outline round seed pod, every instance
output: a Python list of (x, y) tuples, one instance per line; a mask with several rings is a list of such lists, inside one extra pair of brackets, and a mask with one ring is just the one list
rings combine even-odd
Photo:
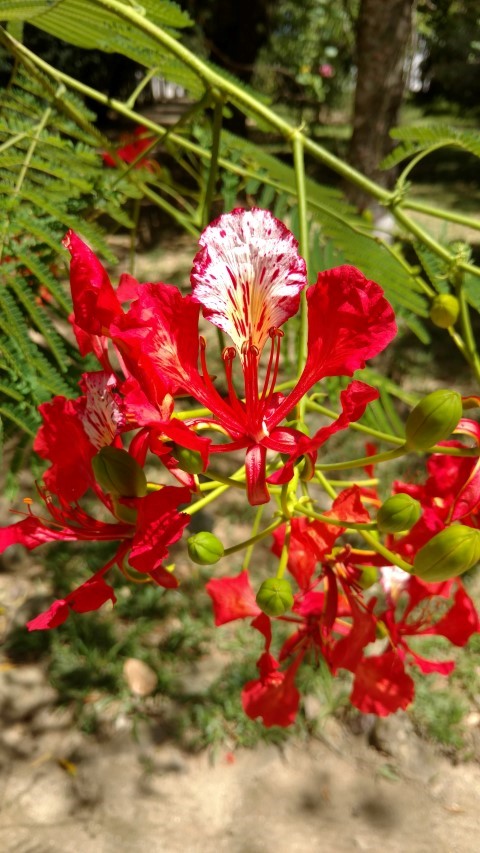
[(421, 507), (420, 503), (409, 495), (404, 493), (399, 493), (388, 498), (382, 505), (378, 511), (377, 516), (377, 522), (378, 530), (382, 533), (397, 533), (408, 530), (417, 522), (421, 514)]
[(262, 583), (256, 597), (256, 602), (263, 612), (270, 616), (280, 616), (290, 609), (293, 603), (293, 595), (291, 586), (288, 580), (277, 578), (269, 578)]
[(425, 396), (410, 412), (405, 425), (406, 443), (408, 449), (422, 451), (427, 450), (439, 442), (448, 438), (457, 425), (462, 415), (462, 403), (461, 396), (457, 391), (439, 389)]
[(370, 566), (366, 565), (361, 567), (361, 575), (358, 581), (359, 584), (362, 589), (367, 589), (374, 585), (378, 580), (378, 569), (374, 566)]
[(187, 538), (187, 546), (189, 557), (195, 563), (201, 565), (211, 565), (219, 561), (222, 557), (224, 553), (224, 547), (221, 541), (214, 535), (207, 531), (202, 531)]
[(430, 318), (437, 327), (446, 329), (454, 325), (458, 318), (460, 307), (458, 299), (453, 294), (438, 294), (433, 300), (430, 309)]
[(147, 493), (147, 480), (143, 470), (133, 457), (129, 455), (127, 451), (111, 446), (102, 448), (92, 459), (92, 467), (96, 481), (106, 493), (123, 497), (144, 497)]
[(413, 564), (413, 574), (426, 582), (439, 582), (459, 576), (473, 567), (480, 559), (480, 531), (465, 525), (454, 524), (439, 533), (417, 552)]

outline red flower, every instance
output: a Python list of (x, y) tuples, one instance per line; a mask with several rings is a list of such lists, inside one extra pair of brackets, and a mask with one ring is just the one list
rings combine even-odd
[[(356, 668), (351, 701), (361, 711), (385, 716), (409, 705), (414, 695), (414, 682), (404, 669), (409, 665), (415, 665), (424, 673), (450, 674), (456, 665), (453, 660), (433, 661), (421, 656), (408, 645), (410, 638), (435, 634), (444, 637), (457, 646), (464, 646), (471, 635), (479, 630), (479, 619), (474, 605), (458, 579), (434, 584), (426, 584), (412, 576), (407, 576), (402, 586), (394, 586), (387, 593), (387, 609), (378, 614), (377, 618), (387, 636), (388, 647), (383, 654), (364, 657)], [(453, 595), (453, 601), (444, 615), (437, 618), (438, 606)], [(397, 616), (397, 604), (399, 600), (402, 607), (401, 616)], [(404, 606), (404, 596), (408, 596), (407, 606)]]
[[(116, 541), (120, 543), (115, 556), (89, 580), (71, 593), (64, 599), (55, 601), (49, 610), (27, 624), (30, 630), (53, 627), (65, 621), (70, 608), (79, 612), (96, 609), (108, 598), (114, 599), (113, 591), (103, 582), (103, 575), (115, 564), (123, 571), (125, 559), (138, 572), (148, 574), (153, 581), (163, 587), (176, 587), (178, 583), (174, 575), (163, 567), (162, 563), (168, 555), (168, 547), (179, 539), (190, 517), (185, 513), (178, 512), (178, 506), (190, 501), (190, 491), (185, 488), (167, 486), (142, 498), (120, 500), (121, 505), (132, 512), (132, 521), (109, 523), (99, 521), (86, 513), (77, 505), (70, 505), (59, 496), (57, 502), (44, 492), (39, 492), (44, 502), (49, 517), (34, 515), (31, 511), (22, 521), (0, 530), (0, 553), (13, 544), (20, 544), (31, 550), (46, 542), (57, 541)], [(112, 510), (112, 506), (107, 496), (103, 496), (104, 503)]]
[[(281, 482), (290, 477), (295, 459), (306, 452), (313, 458), (328, 436), (362, 416), (367, 404), (379, 394), (364, 383), (354, 382), (342, 394), (342, 413), (338, 420), (309, 439), (293, 428), (279, 428), (279, 424), (316, 382), (327, 376), (352, 374), (386, 346), (396, 332), (393, 313), (380, 288), (352, 267), (341, 267), (319, 275), (317, 283), (308, 289), (308, 357), (300, 379), (287, 397), (274, 392), (279, 366), (281, 325), (297, 312), (301, 292), (306, 283), (304, 261), (298, 256), (296, 240), (285, 227), (267, 211), (238, 209), (217, 219), (203, 231), (192, 274), (193, 296), (182, 297), (178, 290), (162, 283), (143, 287), (125, 317), (119, 314), (109, 331), (132, 373), (151, 395), (159, 396), (185, 389), (212, 412), (214, 417), (200, 419), (203, 423), (221, 426), (231, 440), (228, 444), (212, 445), (211, 452), (224, 452), (245, 447), (248, 497), (252, 505), (269, 501), (265, 472), (267, 449), (288, 454), (291, 462), (270, 481)], [(228, 396), (223, 399), (216, 389), (207, 369), (204, 339), (198, 336), (199, 304), (207, 318), (230, 336), (234, 345), (224, 348), (223, 357)], [(244, 379), (244, 400), (237, 395), (233, 382), (233, 361), (238, 356)], [(259, 381), (259, 363), (266, 344), (270, 350), (263, 385)], [(197, 369), (199, 354), (202, 373)]]
[[(155, 137), (148, 133), (148, 130), (143, 126), (137, 126), (132, 133), (125, 134), (120, 138), (126, 143), (115, 151), (117, 158), (128, 164), (134, 164), (135, 168), (145, 168), (152, 172), (160, 170), (156, 160), (148, 159), (142, 156), (144, 151), (150, 147)], [(117, 167), (118, 163), (110, 153), (104, 152), (102, 156), (105, 165), (111, 167)]]
[[(44, 421), (35, 440), (35, 449), (52, 463), (44, 476), (45, 488), (38, 489), (48, 515), (34, 515), (28, 500), (29, 511), (21, 521), (0, 530), (0, 553), (13, 544), (22, 544), (30, 550), (50, 541), (118, 541), (119, 545), (114, 558), (85, 583), (61, 600), (55, 601), (49, 610), (29, 623), (30, 630), (54, 627), (66, 620), (70, 608), (79, 612), (96, 609), (108, 599), (115, 600), (113, 592), (102, 577), (116, 563), (122, 571), (125, 559), (139, 572), (147, 574), (159, 585), (169, 587), (177, 586), (176, 578), (161, 565), (168, 554), (168, 547), (179, 539), (190, 517), (178, 511), (178, 505), (190, 502), (190, 489), (166, 486), (143, 497), (115, 498), (103, 492), (94, 477), (91, 461), (99, 449), (118, 442), (118, 431), (124, 424), (121, 407), (114, 391), (113, 379), (103, 372), (84, 375), (82, 383), (86, 395), (74, 401), (59, 397), (40, 408)], [(89, 488), (94, 491), (101, 504), (114, 518), (113, 522), (101, 521), (84, 511), (77, 502)], [(140, 461), (130, 447), (130, 454), (138, 465)]]

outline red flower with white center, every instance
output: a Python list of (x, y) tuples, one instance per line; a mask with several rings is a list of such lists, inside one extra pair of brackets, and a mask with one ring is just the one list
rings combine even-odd
[[(336, 422), (319, 430), (310, 440), (293, 428), (278, 428), (281, 422), (317, 381), (327, 376), (351, 375), (387, 345), (396, 332), (393, 312), (379, 286), (365, 278), (356, 268), (345, 266), (319, 274), (316, 284), (308, 288), (308, 357), (299, 381), (286, 397), (275, 392), (280, 357), (281, 325), (297, 312), (302, 289), (306, 286), (305, 263), (298, 255), (295, 237), (266, 210), (237, 210), (221, 216), (203, 231), (192, 274), (193, 296), (182, 297), (176, 288), (161, 283), (143, 287), (126, 315), (118, 316), (109, 331), (133, 375), (151, 395), (161, 395), (169, 385), (172, 393), (184, 389), (213, 412), (214, 418), (190, 421), (220, 426), (231, 439), (231, 443), (211, 446), (211, 452), (223, 452), (246, 447), (247, 494), (252, 505), (269, 501), (265, 470), (267, 449), (288, 454), (292, 462), (271, 481), (282, 482), (290, 477), (294, 462), (304, 452), (314, 458), (319, 447), (330, 435), (362, 416), (368, 403), (379, 394), (362, 382), (354, 382), (341, 394), (342, 413)], [(199, 304), (207, 318), (230, 336), (234, 345), (224, 348), (223, 357), (228, 396), (222, 399), (209, 374), (205, 356), (206, 340), (198, 335)], [(244, 380), (244, 398), (238, 396), (233, 383), (233, 361), (238, 356)], [(262, 383), (258, 377), (262, 351), (268, 343), (270, 350)], [(202, 373), (198, 370), (199, 349)]]
[(116, 392), (116, 381), (114, 375), (99, 371), (83, 375), (80, 385), (85, 395), (73, 400), (58, 396), (50, 402), (38, 406), (43, 422), (34, 441), (34, 449), (41, 457), (50, 461), (51, 465), (44, 475), (44, 481), (47, 489), (69, 501), (78, 500), (94, 483), (91, 459), (103, 447), (116, 443), (117, 438), (126, 426), (124, 412), (120, 398)]
[[(97, 609), (108, 599), (116, 602), (112, 588), (105, 583), (104, 575), (116, 564), (123, 573), (125, 561), (138, 572), (146, 574), (160, 586), (174, 588), (179, 584), (173, 574), (161, 565), (168, 555), (168, 547), (179, 539), (190, 519), (189, 515), (178, 511), (178, 506), (190, 502), (190, 491), (186, 488), (167, 486), (141, 498), (120, 499), (120, 503), (131, 514), (132, 522), (120, 521), (116, 517), (114, 523), (107, 523), (94, 518), (83, 510), (78, 504), (72, 504), (59, 494), (56, 500), (44, 490), (38, 489), (48, 515), (42, 516), (33, 514), (28, 500), (29, 511), (24, 519), (11, 526), (0, 529), (0, 554), (12, 545), (19, 544), (31, 550), (46, 542), (57, 541), (118, 541), (119, 545), (116, 553), (112, 559), (89, 579), (64, 599), (56, 600), (49, 609), (28, 623), (29, 630), (53, 628), (65, 621), (71, 611), (82, 612)], [(110, 498), (97, 487), (97, 495), (108, 510), (113, 513), (113, 507)]]

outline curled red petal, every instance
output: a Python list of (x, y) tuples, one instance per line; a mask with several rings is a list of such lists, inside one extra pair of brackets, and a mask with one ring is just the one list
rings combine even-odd
[(71, 254), (70, 275), (70, 280), (75, 320), (76, 324), (87, 333), (95, 335), (102, 335), (109, 327), (115, 317), (122, 313), (122, 309), (105, 269), (93, 252), (81, 239), (77, 234), (70, 230), (63, 240), (63, 244)]

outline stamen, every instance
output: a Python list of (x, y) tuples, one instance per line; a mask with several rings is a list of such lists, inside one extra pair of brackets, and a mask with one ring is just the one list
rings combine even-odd
[(277, 328), (273, 327), (269, 331), (269, 335), (272, 341), (265, 379), (262, 393), (260, 403), (263, 404), (269, 399), (274, 390), (278, 376), (280, 352), (280, 342), (284, 335), (283, 331)]
[(243, 421), (244, 416), (244, 412), (237, 395), (233, 383), (233, 361), (236, 356), (236, 349), (233, 347), (226, 347), (222, 352), (222, 359), (224, 363), (224, 367), (230, 403), (233, 409), (240, 415)]
[(243, 366), (245, 389), (245, 399), (249, 422), (252, 424), (256, 419), (259, 401), (258, 382), (258, 372), (259, 350), (255, 345), (245, 341), (242, 346)]
[[(207, 343), (203, 335), (199, 335), (200, 351), (200, 362), (202, 366), (202, 370), (203, 380), (208, 389), (208, 393), (214, 396), (217, 401), (219, 410), (222, 411), (224, 419), (229, 419), (229, 411), (228, 406), (215, 387), (208, 371), (207, 362), (205, 356), (205, 351), (207, 347)], [(230, 378), (229, 392), (232, 408), (236, 413), (241, 415), (242, 423), (245, 418), (245, 413), (242, 408), (234, 391), (233, 392), (234, 395), (233, 400), (230, 395), (230, 386), (233, 391), (233, 384)], [(227, 347), (224, 353), (231, 350), (235, 354), (234, 347)], [(227, 371), (225, 368), (225, 374), (227, 378), (227, 385), (229, 381)], [(226, 364), (223, 353), (221, 354), (225, 364)], [(232, 356), (229, 356), (231, 366)]]

